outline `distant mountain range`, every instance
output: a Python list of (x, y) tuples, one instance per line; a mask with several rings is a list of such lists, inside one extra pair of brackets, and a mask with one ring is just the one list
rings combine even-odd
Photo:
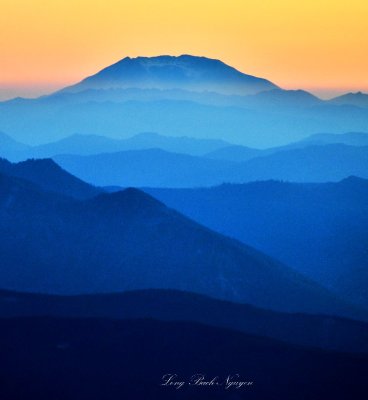
[(92, 155), (104, 153), (110, 153), (129, 150), (142, 150), (155, 148), (177, 153), (201, 156), (218, 149), (230, 146), (230, 143), (221, 140), (203, 139), (198, 139), (187, 137), (180, 137), (164, 136), (152, 132), (141, 133), (129, 138), (119, 140), (103, 136), (83, 134), (74, 134), (58, 141), (36, 146), (30, 146), (17, 142), (9, 136), (0, 132), (0, 156), (8, 159), (11, 161), (22, 161), (31, 158), (50, 158), (54, 156), (62, 154), (81, 155)]
[(243, 241), (275, 257), (351, 301), (368, 308), (368, 294), (366, 289), (368, 285), (368, 181), (353, 176), (338, 183), (312, 184), (296, 184), (277, 182), (256, 182), (243, 185), (227, 185), (206, 189), (146, 189), (146, 191), (171, 207), (214, 230)]
[(265, 148), (283, 145), (300, 140), (311, 134), (319, 132), (333, 132), (364, 131), (368, 125), (368, 117), (365, 94), (357, 93), (326, 101), (322, 100), (303, 90), (283, 90), (267, 80), (244, 74), (217, 60), (191, 56), (169, 57), (171, 56), (126, 58), (77, 84), (52, 94), (35, 99), (16, 99), (0, 103), (0, 129), (20, 141), (32, 145), (63, 139), (75, 132), (87, 132), (94, 135), (107, 136), (117, 139), (127, 138), (141, 132), (158, 132), (163, 135), (186, 136), (224, 140), (246, 146)]
[(184, 217), (141, 191), (132, 189), (112, 194), (103, 194), (83, 202), (55, 194), (42, 192), (35, 185), (21, 179), (1, 174), (0, 179), (0, 224), (2, 264), (0, 272), (2, 288), (36, 292), (66, 294), (97, 293), (153, 288), (186, 290), (276, 310), (313, 312), (351, 316), (366, 318), (365, 314), (342, 302), (323, 288), (287, 267), (243, 244), (213, 232)]
[[(207, 157), (197, 157), (167, 152), (159, 149), (128, 151), (87, 156), (61, 155), (53, 158), (57, 163), (72, 174), (92, 184), (100, 186), (171, 187), (190, 187), (211, 186), (223, 183), (241, 183), (259, 180), (275, 179), (296, 182), (317, 182), (338, 181), (352, 175), (368, 179), (368, 146), (351, 146), (340, 144), (330, 144), (319, 146), (313, 146), (291, 149), (285, 149), (263, 156), (259, 152), (241, 148), (241, 156), (248, 155), (248, 161), (242, 162), (237, 162)], [(236, 160), (239, 151), (231, 149), (232, 153), (228, 158)]]
[(161, 149), (170, 152), (195, 156), (204, 156), (208, 158), (239, 162), (246, 161), (252, 158), (268, 155), (281, 151), (307, 147), (314, 145), (337, 144), (344, 144), (352, 146), (368, 146), (368, 133), (358, 132), (349, 132), (341, 134), (322, 133), (312, 135), (300, 141), (291, 143), (287, 145), (265, 149), (259, 149), (233, 144), (222, 140), (206, 139), (198, 139), (185, 136), (179, 137), (165, 136), (152, 132), (144, 132), (125, 139), (119, 140), (104, 136), (85, 134), (74, 134), (58, 141), (36, 146), (30, 146), (19, 142), (0, 131), (0, 156), (11, 161), (21, 161), (31, 158), (50, 158), (57, 155), (91, 155), (133, 150)]
[(225, 182), (240, 183), (258, 180), (274, 179), (301, 182), (314, 182), (337, 181), (352, 175), (368, 178), (368, 133), (351, 132), (344, 134), (321, 134), (313, 135), (301, 141), (284, 146), (262, 150), (236, 145), (217, 140), (203, 140), (186, 137), (167, 137), (154, 133), (143, 133), (127, 139), (119, 140), (92, 135), (74, 135), (56, 142), (33, 147), (18, 143), (5, 134), (0, 135), (0, 139), (4, 144), (0, 149), (0, 155), (14, 161), (36, 158), (51, 157), (64, 168), (81, 179), (98, 186), (173, 187), (192, 187), (217, 185)]

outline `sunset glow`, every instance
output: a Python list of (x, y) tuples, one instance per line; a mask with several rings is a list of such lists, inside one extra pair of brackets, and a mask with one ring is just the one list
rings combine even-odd
[(0, 98), (8, 98), (17, 95), (37, 95), (77, 81), (126, 56), (170, 54), (178, 55), (183, 53), (218, 58), (246, 73), (267, 78), (283, 88), (302, 88), (324, 96), (345, 91), (368, 91), (368, 35), (367, 30), (368, 2), (364, 0), (338, 1), (334, 0), (311, 0), (307, 1), (281, 0), (248, 1), (242, 0), (184, 0), (180, 2), (165, 0), (137, 0), (133, 1), (111, 0), (0, 0)]

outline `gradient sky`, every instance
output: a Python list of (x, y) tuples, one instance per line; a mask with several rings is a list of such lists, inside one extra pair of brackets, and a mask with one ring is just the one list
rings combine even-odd
[(284, 88), (303, 88), (324, 96), (347, 91), (368, 91), (368, 0), (358, 0), (199, 0), (0, 0), (0, 99), (17, 95), (34, 96), (75, 82), (126, 56), (170, 54), (174, 55), (185, 54), (201, 55), (220, 59), (246, 73), (267, 78)]

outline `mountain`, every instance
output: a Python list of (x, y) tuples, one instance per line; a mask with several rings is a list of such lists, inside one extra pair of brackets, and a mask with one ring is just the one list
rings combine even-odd
[(63, 90), (63, 92), (77, 92), (89, 89), (130, 88), (153, 89), (183, 89), (193, 91), (209, 91), (227, 94), (248, 94), (276, 88), (277, 86), (266, 80), (242, 73), (218, 60), (188, 55), (182, 55), (178, 57), (169, 56), (125, 58), (77, 84)]
[(328, 101), (329, 103), (339, 105), (349, 105), (361, 107), (366, 108), (368, 107), (368, 94), (366, 94), (361, 92), (357, 92), (355, 93), (348, 93), (334, 98)]
[(360, 353), (368, 353), (368, 334), (367, 323), (329, 316), (317, 315), (281, 313), (262, 309), (247, 305), (223, 301), (193, 293), (170, 290), (145, 290), (119, 293), (99, 294), (79, 296), (54, 296), (38, 294), (13, 292), (0, 290), (0, 318), (31, 317), (38, 317), (43, 316), (69, 318), (153, 319), (167, 321), (182, 321), (202, 323), (211, 326), (226, 328), (258, 336), (267, 337), (298, 345), (313, 347), (338, 351)]
[(94, 187), (84, 182), (65, 171), (53, 161), (51, 159), (29, 160), (17, 163), (11, 163), (4, 159), (0, 159), (0, 173), (24, 179), (34, 183), (47, 192), (53, 192), (81, 199), (89, 198), (101, 193), (101, 190)]
[(99, 293), (154, 288), (184, 290), (276, 310), (297, 311), (345, 315), (366, 318), (365, 314), (347, 305), (308, 279), (250, 247), (211, 231), (175, 212), (150, 196), (136, 189), (130, 189), (112, 194), (103, 194), (83, 202), (42, 192), (24, 185), (23, 181), (1, 174), (0, 188), (2, 192), (0, 207), (0, 251), (2, 255), (0, 278), (2, 288), (23, 291), (63, 294)]
[(247, 243), (287, 264), (352, 302), (368, 308), (368, 295), (366, 289), (368, 285), (368, 257), (367, 253), (368, 239), (368, 181), (353, 176), (340, 182), (320, 184), (297, 184), (278, 182), (257, 182), (241, 185), (226, 185), (205, 189), (144, 189), (169, 206), (212, 229)]
[[(299, 182), (317, 182), (338, 181), (352, 175), (368, 178), (368, 146), (359, 147), (340, 144), (332, 144), (319, 146), (309, 146), (302, 148), (275, 150), (271, 149), (269, 156), (256, 150), (230, 148), (230, 151), (225, 149), (219, 152), (228, 156), (232, 161), (225, 160), (209, 155), (198, 157), (172, 153), (157, 149), (131, 151), (87, 156), (62, 155), (54, 157), (55, 161), (63, 168), (72, 174), (92, 184), (102, 186), (169, 187), (175, 188), (209, 186), (217, 185), (225, 182), (232, 183), (242, 183), (251, 181), (272, 179)], [(243, 162), (233, 162), (239, 157), (243, 157), (246, 152), (250, 158), (256, 153), (262, 155)]]
[[(293, 400), (297, 398), (314, 399), (358, 400), (366, 397), (368, 390), (366, 377), (368, 370), (366, 356), (323, 351), (295, 346), (273, 340), (187, 322), (166, 322), (150, 320), (128, 320), (122, 321), (97, 319), (39, 318), (0, 319), (0, 339), (2, 346), (0, 369), (0, 397), (9, 400), (24, 398), (34, 400), (107, 399), (185, 399), (204, 400), (210, 398), (215, 400), (242, 399)], [(203, 374), (203, 380), (210, 381), (216, 377), (221, 385), (191, 386), (187, 383), (197, 374)], [(168, 374), (174, 374), (176, 382), (186, 382), (179, 390), (174, 386), (162, 386)], [(227, 389), (223, 386), (227, 379), (234, 384)], [(235, 382), (254, 382), (246, 385), (236, 387)]]

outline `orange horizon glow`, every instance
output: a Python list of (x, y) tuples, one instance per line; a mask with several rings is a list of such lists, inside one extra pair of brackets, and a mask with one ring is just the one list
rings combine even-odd
[(0, 98), (5, 99), (17, 95), (34, 96), (47, 93), (80, 80), (125, 57), (190, 54), (219, 59), (245, 73), (265, 78), (286, 89), (305, 89), (324, 97), (351, 91), (368, 91), (368, 33), (366, 27), (368, 16), (368, 2), (361, 0), (342, 1), (322, 0), (297, 1), (293, 0), (264, 0), (259, 2), (243, 0), (184, 0), (177, 2), (166, 0), (137, 0), (133, 1), (105, 0), (0, 0)]

